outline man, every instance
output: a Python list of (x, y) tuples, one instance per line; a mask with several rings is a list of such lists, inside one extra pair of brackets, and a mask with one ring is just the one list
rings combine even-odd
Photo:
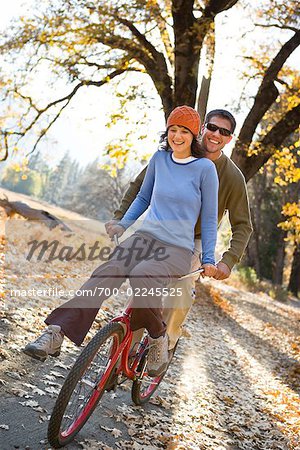
[[(206, 157), (215, 163), (219, 179), (218, 212), (218, 222), (220, 223), (226, 211), (228, 211), (232, 235), (228, 249), (223, 254), (217, 265), (217, 272), (214, 278), (218, 280), (223, 280), (229, 277), (233, 266), (240, 261), (249, 240), (252, 230), (246, 184), (243, 175), (234, 162), (223, 153), (223, 148), (231, 141), (236, 125), (236, 121), (231, 113), (222, 109), (216, 109), (207, 114), (201, 130), (201, 141), (206, 153)], [(169, 349), (173, 348), (181, 334), (181, 326), (193, 302), (192, 294), (194, 285), (194, 280), (190, 278), (179, 282), (183, 295), (174, 302), (174, 297), (165, 298), (164, 320), (167, 325), (167, 332), (169, 336)], [(121, 219), (138, 193), (146, 172), (146, 167), (130, 185), (122, 200), (119, 210), (115, 211), (113, 220), (106, 224), (107, 231)], [(192, 269), (199, 267), (199, 262), (200, 222), (200, 217), (195, 228), (195, 264)], [(139, 324), (134, 323), (135, 330)]]

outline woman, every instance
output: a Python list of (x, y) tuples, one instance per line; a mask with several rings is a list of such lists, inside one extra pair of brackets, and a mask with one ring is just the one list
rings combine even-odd
[(213, 276), (216, 272), (214, 253), (217, 233), (217, 208), (218, 180), (215, 165), (204, 156), (197, 138), (200, 130), (200, 116), (192, 107), (180, 106), (173, 110), (167, 120), (167, 130), (162, 139), (162, 146), (150, 160), (143, 184), (137, 197), (119, 224), (108, 226), (108, 232), (111, 238), (115, 233), (119, 236), (147, 210), (147, 214), (139, 230), (120, 245), (112, 255), (110, 260), (96, 269), (89, 280), (82, 286), (81, 291), (94, 290), (95, 294), (92, 298), (83, 294), (74, 298), (52, 312), (46, 319), (47, 329), (37, 340), (25, 347), (24, 352), (33, 357), (44, 361), (48, 355), (57, 356), (60, 350), (64, 334), (76, 344), (80, 345), (88, 331), (102, 303), (109, 295), (104, 295), (117, 288), (128, 276), (133, 292), (133, 323), (138, 323), (148, 330), (150, 347), (148, 362), (149, 375), (158, 376), (165, 368), (168, 361), (168, 338), (162, 316), (161, 301), (163, 290), (170, 282), (189, 271), (194, 243), (194, 228), (200, 211), (202, 227), (202, 265), (205, 276)]

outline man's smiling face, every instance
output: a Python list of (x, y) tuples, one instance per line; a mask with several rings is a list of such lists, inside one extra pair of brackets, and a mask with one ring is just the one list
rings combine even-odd
[[(232, 135), (226, 136), (221, 135), (219, 130), (211, 131), (206, 127), (206, 123), (202, 127), (201, 141), (204, 148), (207, 153), (206, 157), (210, 159), (216, 159), (219, 157), (224, 146), (230, 142), (232, 138)], [(209, 123), (213, 124), (221, 128), (231, 131), (231, 124), (229, 120), (221, 116), (215, 116), (209, 118)]]

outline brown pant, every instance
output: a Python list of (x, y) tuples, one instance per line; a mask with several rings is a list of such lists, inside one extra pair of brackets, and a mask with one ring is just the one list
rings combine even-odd
[(125, 240), (120, 246), (116, 248), (109, 261), (98, 267), (93, 273), (90, 278), (80, 289), (82, 294), (75, 297), (50, 313), (45, 322), (48, 324), (59, 325), (66, 336), (76, 344), (80, 345), (90, 328), (103, 301), (111, 295), (113, 289), (119, 288), (125, 279), (129, 278), (133, 293), (133, 308), (132, 323), (133, 329), (146, 328), (152, 337), (158, 337), (166, 331), (166, 325), (163, 321), (162, 312), (162, 289), (183, 274), (187, 273), (190, 268), (192, 252), (187, 249), (163, 243), (148, 234), (134, 233), (131, 237)]

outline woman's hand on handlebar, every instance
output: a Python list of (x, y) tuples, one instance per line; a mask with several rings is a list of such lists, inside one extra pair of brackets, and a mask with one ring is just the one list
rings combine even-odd
[(204, 270), (201, 274), (202, 277), (214, 277), (216, 275), (217, 271), (217, 267), (215, 265), (211, 264), (202, 264), (201, 268), (205, 269)]
[(111, 227), (118, 224), (119, 222), (119, 220), (112, 219), (114, 220), (111, 220), (105, 223), (106, 234), (107, 233), (109, 235)]
[(115, 224), (111, 224), (110, 226), (106, 228), (107, 233), (112, 240), (113, 240), (114, 235), (117, 235), (118, 237), (122, 236), (125, 231), (124, 227), (120, 226), (122, 225)]

